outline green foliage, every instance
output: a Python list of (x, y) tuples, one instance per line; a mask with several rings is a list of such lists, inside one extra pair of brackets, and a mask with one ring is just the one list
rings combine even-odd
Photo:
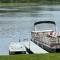
[(16, 2), (24, 3), (31, 2), (37, 3), (40, 2), (60, 2), (60, 0), (0, 0), (0, 2), (5, 3)]

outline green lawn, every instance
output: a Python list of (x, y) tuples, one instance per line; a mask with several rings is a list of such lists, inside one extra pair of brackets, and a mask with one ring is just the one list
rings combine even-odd
[(25, 54), (19, 55), (12, 55), (4, 56), (0, 56), (0, 60), (60, 60), (60, 53), (49, 53), (47, 54), (27, 54), (23, 55)]

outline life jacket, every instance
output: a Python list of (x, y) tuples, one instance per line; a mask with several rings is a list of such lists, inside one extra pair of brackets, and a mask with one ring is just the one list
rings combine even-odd
[(48, 36), (51, 37), (56, 37), (57, 35), (57, 33), (52, 31), (50, 32), (48, 32)]

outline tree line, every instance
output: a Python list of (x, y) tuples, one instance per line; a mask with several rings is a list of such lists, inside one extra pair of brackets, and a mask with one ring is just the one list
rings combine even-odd
[(35, 3), (40, 2), (60, 2), (60, 0), (0, 0), (1, 3), (6, 3), (17, 2), (24, 3), (35, 2)]

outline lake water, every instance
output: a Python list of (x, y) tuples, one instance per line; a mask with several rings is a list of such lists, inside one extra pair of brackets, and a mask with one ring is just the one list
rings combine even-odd
[[(8, 12), (0, 13), (0, 55), (8, 55), (9, 54), (8, 50), (9, 52), (9, 46), (10, 42), (16, 42), (17, 41), (18, 43), (19, 39), (22, 41), (25, 39), (26, 39), (30, 40), (31, 38), (31, 31), (33, 30), (34, 22), (39, 21), (49, 20), (54, 21), (56, 22), (57, 32), (60, 32), (60, 5), (55, 5), (57, 6), (34, 6), (19, 8), (22, 9), (18, 12)], [(2, 9), (1, 7), (0, 9)]]

